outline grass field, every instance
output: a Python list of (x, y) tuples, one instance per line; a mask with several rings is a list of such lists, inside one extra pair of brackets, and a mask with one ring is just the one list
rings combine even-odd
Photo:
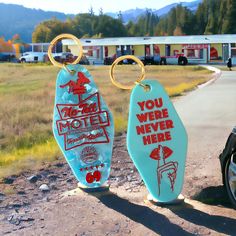
[[(62, 156), (53, 138), (51, 129), (54, 100), (54, 93), (56, 76), (59, 69), (52, 66), (38, 65), (0, 64), (0, 177), (13, 174), (17, 174), (23, 170), (38, 168), (44, 161), (54, 160)], [(156, 79), (164, 85), (170, 96), (178, 96), (187, 91), (194, 89), (197, 85), (205, 82), (211, 78), (211, 72), (199, 66), (188, 66), (184, 67), (178, 66), (146, 66), (146, 79)], [(124, 132), (126, 130), (128, 113), (129, 99), (130, 91), (118, 89), (111, 82), (109, 78), (109, 66), (86, 66), (94, 78), (107, 104), (113, 112), (116, 133)], [(115, 75), (120, 82), (134, 81), (139, 75), (139, 69), (135, 66), (118, 66)]]

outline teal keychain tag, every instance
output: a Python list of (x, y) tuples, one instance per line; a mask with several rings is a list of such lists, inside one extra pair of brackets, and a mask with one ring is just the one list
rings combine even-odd
[(118, 62), (125, 59), (133, 59), (142, 69), (142, 75), (136, 83), (135, 87), (124, 86), (115, 81), (113, 74), (111, 72), (111, 77), (113, 77), (113, 83), (117, 86), (126, 89), (133, 88), (131, 93), (127, 137), (127, 146), (129, 154), (140, 174), (153, 200), (160, 202), (169, 202), (175, 200), (181, 192), (184, 180), (185, 165), (187, 150), (187, 134), (183, 124), (176, 111), (170, 99), (162, 85), (157, 80), (147, 80), (143, 83), (140, 83), (145, 76), (144, 67), (141, 61), (132, 56), (124, 56), (124, 58), (119, 58), (115, 61), (111, 71)]
[[(53, 122), (53, 130), (54, 136), (64, 156), (81, 186), (85, 187), (94, 188), (102, 186), (108, 179), (110, 173), (112, 152), (114, 133), (114, 129), (113, 118), (97, 88), (96, 84), (86, 68), (75, 63), (80, 60), (81, 56), (72, 64), (63, 66), (57, 77)], [(52, 41), (51, 45), (54, 45), (59, 39), (66, 38), (74, 39), (80, 47), (80, 51), (82, 55), (82, 47), (79, 40), (73, 35), (64, 34), (57, 37)], [(49, 57), (53, 64), (57, 66), (62, 66), (51, 56), (51, 48), (49, 48)]]

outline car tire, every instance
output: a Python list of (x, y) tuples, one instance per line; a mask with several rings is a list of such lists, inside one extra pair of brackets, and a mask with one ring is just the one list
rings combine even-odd
[(167, 61), (166, 58), (162, 57), (160, 61), (160, 65), (167, 65)]
[(236, 153), (233, 153), (230, 158), (227, 159), (224, 169), (224, 173), (223, 178), (225, 179), (223, 179), (226, 190), (230, 200), (233, 205), (233, 206), (236, 210)]
[(23, 57), (20, 62), (22, 63), (26, 63), (26, 61)]

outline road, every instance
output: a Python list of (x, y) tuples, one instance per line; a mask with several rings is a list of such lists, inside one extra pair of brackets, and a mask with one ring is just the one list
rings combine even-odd
[[(188, 155), (187, 160), (185, 181), (183, 191), (185, 201), (175, 205), (156, 205), (144, 200), (147, 194), (147, 189), (143, 186), (137, 185), (138, 175), (135, 171), (133, 165), (128, 156), (125, 146), (125, 136), (115, 138), (115, 143), (113, 161), (113, 169), (111, 175), (111, 183), (110, 192), (97, 194), (87, 194), (76, 188), (76, 181), (68, 181), (74, 179), (67, 165), (49, 169), (50, 173), (57, 176), (54, 186), (55, 192), (51, 191), (41, 200), (30, 204), (26, 211), (18, 211), (18, 215), (22, 213), (27, 220), (22, 221), (19, 225), (6, 223), (6, 219), (0, 219), (0, 227), (5, 234), (10, 235), (76, 235), (80, 236), (97, 235), (133, 235), (137, 236), (166, 235), (182, 236), (187, 235), (236, 235), (236, 211), (231, 208), (222, 185), (220, 167), (218, 157), (223, 148), (230, 131), (236, 123), (236, 72), (223, 72), (221, 77), (209, 85), (194, 91), (176, 100), (175, 106), (186, 127), (189, 139)], [(24, 186), (26, 183), (24, 175), (17, 180), (19, 184), (26, 192), (30, 192), (33, 198), (39, 195), (37, 184)], [(66, 191), (68, 186), (72, 187), (72, 191)], [(47, 170), (42, 170), (39, 174), (43, 175)], [(129, 180), (134, 177), (135, 181)]]
[(230, 132), (236, 124), (236, 72), (229, 71), (225, 71), (220, 78), (210, 85), (194, 91), (186, 96), (182, 97), (174, 104), (185, 125), (187, 130), (189, 143), (188, 152), (188, 157), (186, 169), (186, 176), (192, 176), (192, 181), (187, 181), (184, 187), (184, 191), (188, 196), (192, 196), (203, 187), (221, 185), (220, 166), (218, 159), (220, 153), (224, 147), (225, 143)]

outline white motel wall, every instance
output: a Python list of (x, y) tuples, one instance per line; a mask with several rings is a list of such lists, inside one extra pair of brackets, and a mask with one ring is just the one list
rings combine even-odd
[[(96, 39), (80, 39), (83, 46), (84, 55), (86, 55), (91, 64), (103, 64), (105, 58), (112, 57), (117, 57), (123, 55), (131, 54), (137, 56), (153, 56), (158, 54), (163, 57), (168, 57), (169, 59), (174, 58), (181, 54), (187, 57), (190, 64), (204, 64), (225, 63), (230, 56), (234, 65), (236, 65), (236, 34), (231, 34), (229, 35), (205, 35), (183, 36), (139, 37), (104, 38)], [(78, 55), (78, 49), (73, 41), (68, 39), (62, 40), (62, 45), (61, 47), (62, 51), (68, 51), (75, 55)], [(33, 52), (46, 52), (49, 44), (41, 43), (36, 44), (32, 43), (31, 46)]]

